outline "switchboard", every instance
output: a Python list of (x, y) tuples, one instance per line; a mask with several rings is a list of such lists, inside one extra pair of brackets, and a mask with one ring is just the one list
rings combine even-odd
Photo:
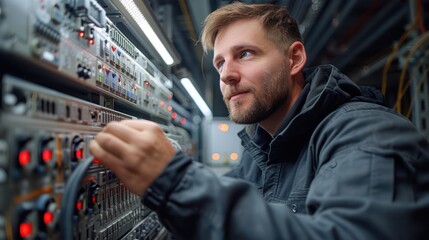
[[(185, 146), (185, 140), (190, 140), (187, 131), (171, 124), (171, 109), (172, 93), (165, 84), (169, 79), (109, 20), (101, 6), (94, 0), (2, 0), (0, 4), (1, 109), (0, 114), (0, 233), (0, 239), (61, 239), (65, 237), (76, 239), (164, 239), (167, 233), (155, 214), (142, 204), (140, 197), (129, 192), (116, 177), (114, 172), (104, 167), (99, 160), (91, 157), (88, 148), (89, 142), (108, 122), (141, 118), (152, 120), (160, 124), (167, 135)], [(76, 174), (85, 161), (88, 165), (77, 181)], [(74, 182), (76, 194), (70, 194), (68, 187)], [(70, 215), (65, 209), (72, 209)]]

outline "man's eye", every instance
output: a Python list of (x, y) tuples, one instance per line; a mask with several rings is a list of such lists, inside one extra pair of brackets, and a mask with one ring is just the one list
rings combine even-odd
[(241, 54), (241, 58), (247, 57), (251, 55), (251, 52), (249, 51), (243, 51)]
[(221, 61), (217, 63), (216, 66), (216, 67), (218, 70), (223, 67), (224, 63), (224, 61)]

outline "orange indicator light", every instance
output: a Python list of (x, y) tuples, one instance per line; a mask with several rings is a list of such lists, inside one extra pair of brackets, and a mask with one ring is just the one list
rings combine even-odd
[(220, 159), (220, 154), (218, 153), (213, 153), (212, 155), (212, 159), (216, 161)]
[(238, 153), (234, 152), (230, 154), (230, 159), (234, 161), (237, 160), (238, 160)]

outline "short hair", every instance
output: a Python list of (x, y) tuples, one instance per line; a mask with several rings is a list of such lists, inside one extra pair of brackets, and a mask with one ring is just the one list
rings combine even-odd
[(215, 40), (219, 31), (224, 27), (236, 21), (244, 19), (259, 19), (266, 32), (267, 37), (280, 47), (286, 49), (295, 41), (303, 42), (298, 26), (297, 21), (289, 14), (288, 10), (284, 7), (277, 6), (273, 4), (247, 4), (239, 2), (233, 2), (235, 3), (228, 4), (214, 11), (207, 16), (204, 22), (203, 29), (201, 36), (201, 40), (204, 51), (213, 50)]

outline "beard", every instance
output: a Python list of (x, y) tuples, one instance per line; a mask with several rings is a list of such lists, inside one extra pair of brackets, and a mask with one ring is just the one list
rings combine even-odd
[[(288, 101), (289, 94), (288, 93), (286, 68), (282, 67), (277, 75), (273, 76), (268, 72), (264, 73), (262, 88), (258, 89), (253, 88), (247, 89), (253, 96), (251, 102), (237, 101), (231, 102), (226, 99), (224, 101), (228, 110), (230, 119), (234, 122), (240, 124), (252, 124), (260, 122), (268, 117)], [(245, 105), (251, 105), (245, 109)]]

